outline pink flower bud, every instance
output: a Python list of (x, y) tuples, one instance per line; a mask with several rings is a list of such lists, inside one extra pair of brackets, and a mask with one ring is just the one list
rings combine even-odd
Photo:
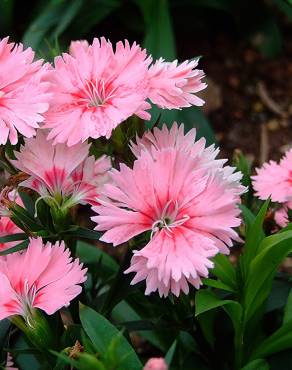
[(143, 369), (144, 370), (168, 370), (168, 367), (164, 359), (165, 358), (153, 358), (149, 359)]

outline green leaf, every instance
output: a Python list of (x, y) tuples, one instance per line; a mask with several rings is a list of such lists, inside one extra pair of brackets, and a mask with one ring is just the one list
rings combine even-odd
[(214, 325), (216, 313), (216, 310), (209, 310), (204, 313), (199, 315), (198, 318), (199, 323), (204, 336), (208, 343), (214, 348), (216, 337), (215, 339), (214, 330)]
[(51, 28), (59, 23), (62, 16), (62, 12), (64, 7), (64, 0), (52, 0), (46, 3), (45, 8), (42, 7), (38, 16), (33, 20), (28, 29), (25, 33), (23, 37), (23, 42), (25, 46), (29, 46), (33, 48), (33, 49), (37, 49), (39, 45), (44, 39)]
[[(68, 357), (65, 353), (59, 353), (55, 351), (49, 351), (53, 354), (60, 359), (64, 363), (72, 365), (75, 368), (81, 370), (93, 370), (91, 369), (100, 370), (107, 370), (104, 366), (97, 358), (90, 354), (86, 353), (79, 353), (78, 355), (78, 359), (79, 360)], [(55, 367), (55, 369), (53, 370), (59, 370), (64, 369), (64, 364), (60, 363)]]
[[(102, 354), (106, 353), (107, 350), (111, 342), (114, 337), (119, 335), (119, 331), (106, 319), (101, 315), (92, 309), (84, 305), (80, 304), (80, 319), (83, 327), (86, 333), (93, 343), (96, 348), (96, 350)], [(124, 337), (121, 337), (119, 343), (117, 350), (117, 356), (124, 360), (118, 366), (117, 370), (141, 370), (142, 365), (134, 350), (126, 340)]]
[(82, 241), (77, 241), (76, 254), (79, 258), (81, 262), (88, 264), (97, 264), (99, 261), (103, 268), (104, 268), (110, 273), (108, 274), (112, 274), (117, 272), (119, 268), (119, 266), (115, 260), (109, 255), (96, 246), (92, 245), (89, 244)]
[(251, 359), (254, 359), (266, 357), (278, 352), (288, 349), (292, 349), (292, 319), (286, 323), (275, 332), (269, 337), (260, 344), (255, 350), (251, 356)]
[[(270, 201), (269, 199), (265, 201), (252, 224), (247, 223), (246, 226), (247, 227), (246, 232), (246, 241), (244, 247), (244, 251), (242, 255), (241, 254), (240, 264), (243, 277), (243, 280), (245, 280), (248, 274), (249, 269), (251, 262), (257, 254), (260, 242), (264, 239), (263, 224), (264, 220)], [(246, 212), (245, 215), (246, 218)], [(250, 219), (250, 214), (249, 217)]]
[(16, 204), (13, 206), (11, 219), (18, 225), (23, 228), (23, 227), (27, 228), (31, 231), (39, 231), (43, 229), (43, 228), (30, 214), (27, 210), (23, 208)]
[(213, 258), (213, 260), (215, 264), (214, 268), (211, 270), (213, 275), (214, 275), (220, 279), (223, 284), (229, 287), (232, 291), (236, 291), (237, 290), (236, 277), (236, 272), (228, 257), (225, 256), (225, 255), (219, 254)]
[(57, 23), (56, 27), (52, 33), (51, 37), (56, 40), (64, 31), (70, 24), (78, 13), (82, 5), (82, 0), (71, 0), (64, 9), (64, 11), (61, 16), (61, 21)]
[(14, 0), (4, 0), (0, 1), (0, 28), (2, 35), (5, 34), (10, 34), (13, 28), (13, 20), (14, 14), (13, 10), (14, 6)]
[(26, 240), (19, 244), (18, 244), (15, 246), (0, 252), (0, 256), (6, 255), (20, 251), (26, 249), (28, 246), (29, 242), (30, 241)]
[(176, 350), (177, 344), (177, 340), (175, 340), (167, 352), (165, 356), (165, 360), (168, 366), (170, 366), (174, 357), (175, 352)]
[(282, 261), (292, 250), (292, 231), (285, 231), (285, 232), (270, 236), (264, 239), (262, 243), (259, 247), (260, 253), (251, 261), (250, 268), (244, 291), (245, 321), (249, 320), (252, 316), (266, 300), (270, 292), (273, 279), (279, 265)]
[(118, 9), (123, 3), (119, 0), (86, 0), (88, 1), (83, 1), (83, 5), (80, 11), (81, 17), (78, 13), (70, 28), (70, 31), (74, 31), (78, 38), (85, 35), (93, 28), (95, 27), (108, 16), (114, 11)]
[(229, 316), (232, 321), (235, 331), (239, 331), (238, 330), (241, 324), (242, 316), (242, 309), (241, 305), (237, 302), (232, 300), (223, 300), (221, 299), (211, 292), (206, 290), (201, 290), (196, 293), (195, 304), (195, 316), (199, 316), (201, 314), (213, 309), (220, 308), (224, 309)]
[(283, 324), (287, 324), (291, 319), (292, 321), (292, 288), (288, 296), (287, 302), (285, 308), (283, 320)]
[(222, 281), (218, 280), (211, 279), (207, 278), (209, 279), (203, 279), (203, 281), (202, 281), (204, 285), (219, 289), (220, 289), (231, 292), (235, 292), (235, 290), (231, 287), (230, 286), (223, 283)]
[(67, 236), (71, 236), (93, 240), (99, 240), (102, 234), (102, 233), (89, 229), (77, 226), (74, 226), (70, 229), (65, 231), (64, 234)]
[(267, 361), (263, 359), (258, 359), (250, 362), (241, 369), (242, 370), (269, 370), (270, 368), (270, 367)]
[(241, 181), (244, 186), (249, 186), (251, 183), (251, 177), (250, 179), (251, 173), (251, 162), (244, 156), (240, 150), (235, 150), (233, 158), (233, 165), (236, 166), (237, 170), (241, 172), (243, 175), (242, 181)]
[(17, 234), (12, 234), (0, 237), (0, 243), (4, 243), (16, 241), (24, 240), (28, 238), (28, 236), (24, 233), (15, 233)]
[(30, 215), (34, 217), (35, 211), (35, 202), (28, 194), (23, 191), (18, 191), (18, 192), (26, 210), (28, 211)]
[(271, 12), (267, 7), (266, 10), (261, 14), (261, 18), (258, 23), (257, 28), (257, 32), (253, 36), (253, 43), (264, 56), (269, 57), (274, 57), (280, 54), (282, 50), (282, 37), (280, 29), (278, 23), (276, 15)]
[(212, 128), (208, 120), (200, 108), (196, 107), (188, 107), (190, 108), (185, 108), (179, 111), (177, 118), (178, 122), (184, 123), (186, 131), (188, 131), (193, 128), (197, 128), (197, 138), (205, 137), (207, 145), (210, 145), (217, 142)]
[(174, 37), (172, 25), (168, 7), (168, 0), (137, 0), (136, 3), (140, 8), (142, 12), (144, 18), (145, 26), (145, 32), (146, 34), (144, 42), (144, 47), (151, 53), (154, 58), (164, 57), (168, 60), (174, 60), (176, 55)]

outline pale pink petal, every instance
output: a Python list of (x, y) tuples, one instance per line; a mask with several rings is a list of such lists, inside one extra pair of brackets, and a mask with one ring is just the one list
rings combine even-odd
[(8, 38), (5, 38), (0, 41), (0, 144), (6, 144), (8, 138), (13, 145), (18, 141), (17, 131), (26, 137), (31, 137), (35, 134), (35, 130), (44, 119), (43, 115), (48, 109), (51, 95), (48, 93), (49, 83), (45, 81), (49, 66), (40, 61), (33, 62), (34, 57), (34, 53), (30, 47), (23, 51), (23, 44), (8, 43)]

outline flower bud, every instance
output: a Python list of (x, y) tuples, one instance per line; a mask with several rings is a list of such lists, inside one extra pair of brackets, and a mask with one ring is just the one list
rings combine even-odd
[(149, 359), (143, 369), (144, 370), (168, 370), (168, 367), (164, 359), (165, 358), (153, 358)]

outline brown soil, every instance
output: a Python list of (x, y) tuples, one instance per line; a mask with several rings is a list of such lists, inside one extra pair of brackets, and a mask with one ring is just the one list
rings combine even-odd
[(216, 40), (211, 43), (206, 41), (201, 45), (196, 45), (195, 55), (200, 54), (204, 56), (201, 60), (200, 64), (211, 82), (206, 93), (206, 112), (213, 128), (222, 151), (222, 155), (231, 158), (234, 150), (238, 148), (257, 164), (267, 159), (278, 159), (292, 144), (292, 38), (288, 36), (292, 34), (292, 29), (286, 29), (282, 55), (272, 59), (265, 58), (258, 52), (250, 47), (236, 41), (226, 34), (217, 36)]

